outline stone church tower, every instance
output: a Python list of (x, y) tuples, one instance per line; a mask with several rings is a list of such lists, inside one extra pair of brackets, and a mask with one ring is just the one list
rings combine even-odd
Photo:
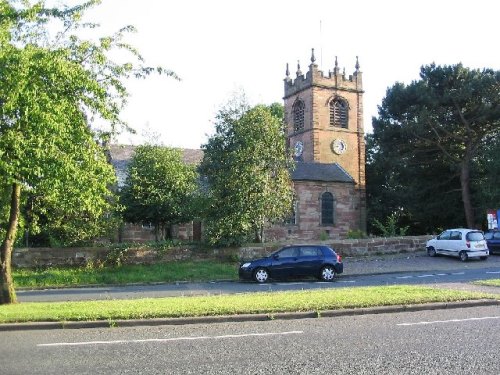
[(296, 161), (296, 168), (292, 174), (296, 195), (295, 214), (288, 232), (289, 239), (295, 233), (297, 239), (316, 238), (343, 238), (350, 230), (361, 230), (366, 232), (365, 154), (363, 115), (363, 98), (362, 75), (357, 58), (354, 73), (347, 77), (344, 71), (340, 72), (336, 57), (333, 70), (326, 75), (317, 68), (313, 48), (309, 68), (304, 76), (298, 63), (295, 80), (291, 78), (288, 63), (284, 83), (284, 100), (286, 129), (288, 144)]

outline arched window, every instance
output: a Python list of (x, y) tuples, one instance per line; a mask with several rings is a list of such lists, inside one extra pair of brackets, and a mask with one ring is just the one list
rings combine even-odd
[(330, 125), (333, 126), (345, 128), (348, 128), (348, 103), (344, 100), (340, 98), (336, 98), (330, 102)]
[(298, 100), (294, 103), (293, 108), (293, 119), (294, 131), (296, 132), (304, 129), (304, 114), (305, 106), (303, 101), (302, 100)]
[(331, 192), (326, 192), (321, 195), (321, 225), (333, 225), (334, 223), (335, 198)]

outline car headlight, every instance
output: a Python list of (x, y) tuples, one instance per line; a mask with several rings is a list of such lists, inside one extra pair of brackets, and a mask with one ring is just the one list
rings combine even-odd
[(247, 268), (252, 264), (249, 262), (245, 263), (240, 267), (243, 268)]

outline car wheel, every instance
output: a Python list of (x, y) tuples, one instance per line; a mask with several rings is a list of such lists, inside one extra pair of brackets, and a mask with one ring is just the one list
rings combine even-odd
[(269, 276), (268, 271), (264, 268), (260, 267), (255, 270), (253, 277), (256, 282), (260, 283), (264, 283), (268, 280)]
[(485, 256), (481, 256), (480, 259), (480, 260), (484, 260), (483, 261), (487, 259), (489, 257)]
[(427, 252), (428, 256), (433, 257), (437, 256), (436, 255), (436, 252), (434, 248), (433, 247), (429, 247), (427, 250)]
[(335, 276), (335, 271), (333, 267), (331, 266), (326, 266), (321, 269), (321, 271), (320, 276), (322, 281), (333, 281), (333, 280)]
[(464, 262), (468, 260), (468, 255), (466, 251), (462, 251), (459, 253), (459, 257), (462, 262)]

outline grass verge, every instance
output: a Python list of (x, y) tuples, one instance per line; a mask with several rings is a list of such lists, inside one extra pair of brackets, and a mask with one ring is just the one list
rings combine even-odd
[(472, 284), (478, 285), (493, 286), (500, 287), (500, 279), (489, 279), (491, 280), (486, 280), (476, 281)]
[(235, 263), (219, 262), (212, 260), (201, 260), (199, 261), (180, 261), (147, 265), (125, 265), (118, 267), (88, 267), (69, 268), (55, 267), (39, 269), (14, 269), (13, 274), (15, 288), (39, 288), (90, 285), (112, 285), (132, 283), (143, 283), (185, 281), (208, 281), (216, 279), (238, 279), (237, 267)]
[(184, 297), (176, 297), (153, 299), (115, 300), (47, 303), (26, 303), (11, 305), (0, 305), (0, 323), (48, 321), (81, 321), (133, 319), (166, 318), (266, 313), (270, 315), (281, 312), (320, 311), (353, 308), (362, 308), (380, 306), (423, 304), (433, 302), (447, 302), (477, 299), (495, 299), (491, 294), (437, 289), (428, 287), (402, 285), (398, 286), (347, 288), (305, 291), (262, 293), (231, 295)]

